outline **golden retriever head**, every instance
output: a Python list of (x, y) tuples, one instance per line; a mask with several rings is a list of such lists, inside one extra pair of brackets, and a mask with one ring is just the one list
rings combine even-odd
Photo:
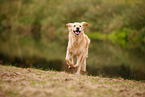
[(73, 34), (77, 36), (81, 34), (79, 33), (84, 33), (84, 26), (87, 26), (89, 24), (87, 22), (83, 22), (79, 23), (80, 22), (77, 22), (73, 23), (69, 23), (65, 25), (67, 26), (69, 31), (73, 33)]

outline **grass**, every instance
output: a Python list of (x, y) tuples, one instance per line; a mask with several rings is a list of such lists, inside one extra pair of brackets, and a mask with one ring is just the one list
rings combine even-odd
[(74, 74), (69, 74), (65, 72), (49, 71), (44, 71), (39, 69), (27, 68), (21, 68), (10, 66), (6, 66), (0, 65), (0, 96), (3, 97), (23, 97), (21, 96), (28, 97), (47, 97), (45, 96), (54, 97), (95, 97), (99, 96), (112, 97), (136, 96), (143, 97), (145, 94), (145, 83), (143, 82), (132, 80), (125, 80), (121, 78), (105, 78), (97, 76), (78, 75)]

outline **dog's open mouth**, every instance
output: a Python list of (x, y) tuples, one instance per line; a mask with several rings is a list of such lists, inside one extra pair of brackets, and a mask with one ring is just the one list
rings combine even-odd
[(79, 35), (81, 32), (82, 31), (72, 31), (77, 35)]

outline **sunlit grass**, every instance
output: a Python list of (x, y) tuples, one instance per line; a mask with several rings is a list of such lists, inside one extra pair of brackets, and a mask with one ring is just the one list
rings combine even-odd
[[(1, 79), (0, 86), (0, 92), (4, 94), (2, 95), (14, 97), (25, 96), (33, 96), (38, 93), (42, 96), (45, 96), (50, 93), (53, 97), (60, 97), (60, 95), (64, 97), (67, 96), (88, 96), (114, 96), (123, 96), (124, 94), (127, 96), (134, 95), (135, 97), (138, 92), (142, 96), (144, 91), (145, 93), (145, 89), (144, 84), (145, 83), (133, 80), (126, 80), (119, 78), (107, 78), (96, 76), (86, 76), (73, 74), (69, 74), (64, 72), (48, 71), (46, 71), (30, 68), (20, 68), (5, 66), (0, 66), (0, 75)], [(10, 72), (7, 70), (16, 71), (14, 72)], [(22, 79), (25, 74), (26, 78)], [(5, 75), (7, 74), (10, 74), (10, 76)], [(17, 75), (14, 74), (17, 72)]]

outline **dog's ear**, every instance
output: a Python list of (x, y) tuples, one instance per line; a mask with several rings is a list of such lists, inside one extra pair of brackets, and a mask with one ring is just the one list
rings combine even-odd
[(80, 23), (84, 26), (88, 26), (88, 23), (86, 22), (82, 22)]
[(69, 23), (65, 25), (68, 27), (71, 27), (72, 23)]
[(71, 31), (72, 27), (72, 24), (74, 23), (69, 23), (65, 25), (67, 26), (69, 31)]

